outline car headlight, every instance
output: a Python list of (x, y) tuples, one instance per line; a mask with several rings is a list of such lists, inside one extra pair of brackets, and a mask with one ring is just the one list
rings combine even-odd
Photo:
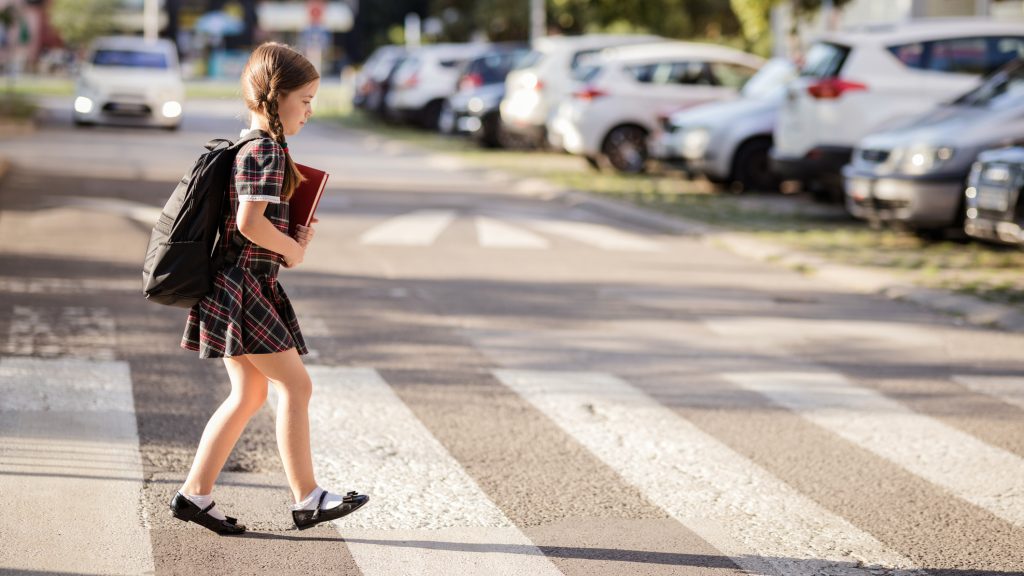
[(684, 130), (681, 141), (683, 153), (688, 157), (696, 157), (703, 156), (709, 142), (710, 132), (705, 128), (696, 127)]
[(940, 169), (950, 161), (955, 156), (955, 149), (947, 146), (911, 146), (901, 151), (900, 155), (899, 170), (907, 174), (923, 174)]
[(74, 103), (74, 107), (75, 111), (81, 114), (87, 114), (91, 113), (93, 108), (94, 104), (92, 100), (84, 96), (80, 96), (75, 99)]
[(163, 116), (167, 118), (176, 118), (181, 115), (182, 111), (182, 107), (180, 103), (172, 100), (173, 101), (168, 101), (163, 104), (162, 111)]

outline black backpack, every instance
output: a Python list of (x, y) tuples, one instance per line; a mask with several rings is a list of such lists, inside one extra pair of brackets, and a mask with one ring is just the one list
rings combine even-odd
[(261, 137), (260, 131), (252, 131), (234, 142), (224, 139), (213, 139), (204, 146), (207, 150), (197, 160), (176, 186), (152, 231), (143, 267), (143, 292), (147, 299), (160, 304), (190, 308), (211, 290), (214, 275), (223, 264), (236, 260), (239, 246), (233, 246), (229, 254), (222, 254), (218, 244), (225, 224), (224, 214), (227, 194), (234, 161), (241, 147), (248, 142)]

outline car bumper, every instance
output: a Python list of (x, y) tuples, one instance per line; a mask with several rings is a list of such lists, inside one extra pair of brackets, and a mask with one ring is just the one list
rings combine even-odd
[[(81, 123), (97, 123), (119, 125), (138, 125), (162, 127), (175, 127), (181, 124), (183, 114), (179, 112), (176, 116), (169, 117), (164, 115), (164, 104), (169, 101), (161, 100), (146, 100), (140, 99), (128, 101), (115, 100), (102, 96), (78, 93), (75, 97), (75, 104), (72, 112), (74, 120)], [(89, 103), (88, 111), (81, 110), (79, 101), (83, 98), (87, 99)], [(181, 99), (175, 99), (179, 106), (183, 103)]]
[(836, 176), (840, 175), (844, 166), (849, 163), (852, 153), (852, 148), (842, 147), (819, 147), (812, 150), (800, 157), (782, 156), (773, 151), (770, 156), (771, 169), (785, 180), (812, 180), (828, 175)]
[(1018, 223), (982, 217), (966, 218), (964, 229), (969, 236), (983, 240), (1018, 246), (1024, 246), (1024, 231)]
[(957, 176), (931, 179), (913, 178), (875, 177), (844, 169), (845, 196), (847, 209), (853, 216), (861, 219), (902, 222), (918, 227), (941, 227), (955, 224), (963, 195), (963, 177)]

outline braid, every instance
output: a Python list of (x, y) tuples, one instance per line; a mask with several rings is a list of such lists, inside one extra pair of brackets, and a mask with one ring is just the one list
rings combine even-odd
[(271, 136), (284, 148), (286, 165), (284, 171), (284, 179), (282, 189), (282, 196), (283, 200), (289, 200), (297, 185), (305, 180), (287, 151), (287, 143), (284, 132), (284, 128), (278, 112), (279, 98), (278, 90), (271, 88), (264, 101)]

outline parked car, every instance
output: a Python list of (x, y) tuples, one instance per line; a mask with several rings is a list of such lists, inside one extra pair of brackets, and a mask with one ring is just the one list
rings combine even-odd
[(500, 104), (500, 115), (504, 129), (528, 142), (541, 146), (547, 143), (547, 125), (559, 102), (571, 93), (574, 79), (588, 59), (603, 49), (616, 46), (665, 41), (660, 37), (648, 35), (622, 35), (592, 34), (579, 36), (538, 38), (534, 43), (533, 50), (506, 78), (506, 93)]
[(73, 106), (73, 120), (76, 125), (89, 125), (98, 123), (151, 125), (173, 130), (179, 127), (182, 119), (185, 91), (175, 45), (167, 40), (146, 40), (141, 37), (125, 36), (109, 36), (95, 39), (89, 47), (77, 78)]
[(581, 81), (570, 97), (563, 100), (551, 124), (552, 136), (570, 153), (584, 156), (593, 167), (610, 167), (621, 172), (637, 173), (645, 170), (648, 154), (648, 138), (658, 127), (660, 111), (681, 106), (693, 106), (737, 97), (738, 89), (753, 76), (764, 62), (760, 57), (717, 45), (686, 42), (665, 42), (615, 48), (604, 51)]
[(363, 65), (355, 80), (355, 88), (353, 96), (353, 103), (355, 107), (371, 111), (378, 111), (382, 105), (383, 97), (382, 85), (392, 70), (400, 61), (407, 51), (404, 47), (396, 45), (386, 45), (376, 49)]
[(914, 21), (826, 35), (809, 48), (799, 78), (790, 83), (774, 134), (774, 145), (771, 155), (773, 168), (787, 178), (821, 182), (837, 198), (842, 195), (840, 169), (849, 162), (853, 148), (860, 139), (902, 117), (923, 113), (977, 85), (980, 76), (990, 72), (1024, 52), (1024, 23), (1008, 23), (977, 19), (938, 19)]
[[(450, 131), (469, 135), (483, 146), (496, 147), (501, 144), (502, 132), (499, 105), (505, 93), (505, 80), (507, 75), (517, 62), (531, 52), (526, 45), (506, 45), (498, 47), (467, 63), (459, 82), (459, 91), (448, 99), (440, 126), (443, 132), (450, 123)], [(450, 116), (450, 120), (446, 120), (446, 116)]]
[(982, 150), (1024, 142), (1024, 59), (1017, 59), (986, 79), (981, 85), (961, 97), (895, 129), (879, 132), (864, 138), (854, 152), (852, 163), (844, 169), (847, 209), (858, 218), (902, 223), (924, 235), (935, 236), (950, 228), (961, 229), (966, 181), (972, 165)]
[(768, 153), (772, 146), (772, 135), (785, 92), (786, 83), (797, 73), (792, 61), (774, 58), (767, 63), (740, 89), (740, 99), (708, 104), (674, 113), (666, 119), (655, 145), (654, 156), (670, 163), (676, 163), (689, 172), (706, 176), (711, 181), (718, 184), (731, 184), (743, 190), (771, 190), (778, 186), (778, 175), (769, 169)]
[(1024, 148), (1012, 147), (983, 152), (979, 156), (970, 173), (966, 190), (965, 231), (970, 237), (1004, 244), (1024, 247), (1024, 196), (1020, 193), (1024, 185)]
[(390, 114), (399, 119), (416, 123), (427, 129), (436, 129), (445, 99), (456, 92), (459, 71), (463, 63), (478, 56), (488, 49), (488, 45), (483, 43), (465, 44), (440, 44), (423, 46), (411, 51), (395, 70), (390, 89), (386, 97), (386, 105)]

